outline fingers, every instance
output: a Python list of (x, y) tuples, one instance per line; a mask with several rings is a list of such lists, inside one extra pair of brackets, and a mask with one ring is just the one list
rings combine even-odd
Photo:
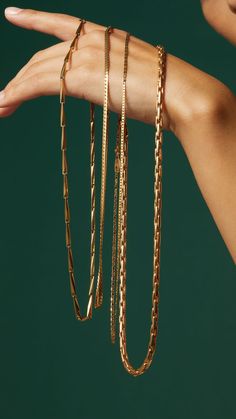
[(2, 108), (0, 108), (0, 118), (4, 118), (9, 116), (13, 114), (15, 112), (19, 105), (16, 105), (14, 106)]
[(45, 59), (49, 58), (53, 58), (54, 56), (65, 55), (69, 47), (71, 41), (66, 41), (68, 42), (61, 42), (57, 44), (45, 49), (46, 50), (41, 50), (34, 54), (30, 60), (25, 64), (17, 74), (10, 82), (9, 84), (13, 83), (19, 80), (19, 78), (23, 75), (30, 65), (31, 65)]
[[(32, 77), (34, 74), (44, 72), (57, 72), (59, 78), (60, 71), (62, 67), (63, 63), (63, 57), (64, 56), (60, 55), (59, 56), (55, 56), (48, 58), (42, 59), (38, 61), (32, 61), (30, 60), (19, 72), (10, 82), (6, 85), (5, 90), (10, 90), (8, 89), (14, 88), (15, 85), (24, 80), (27, 78)], [(72, 61), (71, 62), (76, 58), (72, 57)]]
[[(62, 68), (63, 61), (69, 49), (71, 41), (61, 42), (44, 50), (38, 51), (28, 62), (6, 86), (6, 89), (15, 86), (13, 85), (26, 77), (29, 77), (29, 73), (32, 69), (37, 68), (37, 72), (54, 71), (58, 71)], [(78, 43), (78, 52), (72, 55), (72, 69), (75, 63), (79, 60), (81, 64), (86, 57), (95, 58), (96, 50), (103, 50), (104, 31), (100, 30), (96, 30), (88, 33), (79, 38)], [(124, 32), (115, 30), (112, 35), (111, 41), (112, 51), (118, 51), (121, 47), (121, 40), (124, 36)]]
[[(4, 108), (6, 113), (10, 112), (11, 113), (18, 107), (24, 102), (42, 96), (59, 95), (60, 91), (60, 72), (57, 71), (53, 72), (40, 72), (34, 74), (14, 85), (14, 87), (4, 90), (4, 97), (1, 97), (1, 91), (0, 94), (0, 116), (3, 116)], [(65, 83), (66, 93), (78, 97), (84, 98), (85, 92), (84, 94), (85, 87), (88, 83), (88, 79), (92, 79), (89, 75), (90, 72), (86, 66), (82, 66), (68, 72)], [(13, 111), (9, 111), (11, 107)]]
[[(68, 40), (72, 39), (78, 26), (79, 26), (80, 20), (79, 18), (64, 14), (44, 12), (30, 9), (20, 9), (16, 10), (10, 7), (5, 9), (5, 17), (13, 24), (17, 26), (23, 27), (27, 29), (34, 30), (48, 34), (52, 35), (62, 40)], [(99, 29), (105, 29), (102, 25), (95, 24), (91, 22), (87, 22), (83, 27), (83, 33), (87, 33), (94, 30)]]
[[(53, 88), (48, 90), (46, 83), (44, 86), (44, 91), (40, 91), (40, 83), (35, 82), (39, 76), (39, 81), (43, 80), (43, 73), (56, 73), (58, 82), (57, 87), (59, 82), (60, 73), (66, 53), (68, 52), (71, 41), (58, 44), (43, 51), (40, 51), (34, 55), (31, 59), (7, 85), (4, 90), (5, 95), (4, 99), (0, 100), (0, 117), (10, 116), (23, 101), (42, 95), (58, 93), (60, 91)], [(94, 62), (99, 63), (99, 59), (102, 55), (104, 32), (100, 30), (98, 31), (93, 31), (79, 39), (80, 43), (82, 40), (82, 45), (78, 52), (72, 55), (70, 68), (75, 68), (91, 62), (94, 66)], [(118, 39), (120, 35), (117, 34), (117, 36), (113, 36), (113, 49), (118, 48)], [(35, 95), (32, 95), (32, 89), (35, 88)], [(74, 94), (78, 94), (76, 86)], [(69, 95), (74, 93), (70, 90)], [(73, 78), (77, 81), (77, 76)], [(21, 84), (22, 88), (18, 85)]]
[[(40, 96), (47, 95), (53, 95), (59, 93), (60, 85), (60, 81), (58, 77), (58, 73), (53, 72), (49, 73), (39, 73), (27, 79), (16, 85), (12, 88), (4, 91), (4, 97), (1, 97), (0, 104), (1, 108), (8, 107), (17, 107), (24, 101), (36, 98)], [(4, 112), (2, 108), (0, 112)]]
[[(0, 100), (0, 118), (11, 114), (25, 101), (41, 96), (59, 94), (60, 90), (60, 74), (65, 56), (68, 51), (71, 41), (67, 41), (58, 44), (43, 51), (38, 51), (17, 75), (4, 89), (5, 97)], [(102, 104), (103, 92), (104, 66), (104, 30), (99, 29), (90, 32), (79, 37), (78, 48), (74, 53), (68, 66), (70, 70), (67, 75), (66, 80), (67, 94), (71, 96), (79, 97), (86, 100), (92, 101), (97, 104)], [(110, 40), (110, 50), (111, 62), (110, 75), (111, 83), (110, 108), (115, 111), (119, 109), (121, 97), (120, 87), (122, 74), (124, 40), (125, 32), (115, 29), (112, 33)], [(129, 48), (129, 76), (131, 80), (136, 78), (132, 76), (132, 62), (135, 62), (135, 70), (138, 74), (144, 71), (150, 73), (150, 79), (152, 79), (156, 68), (153, 68), (153, 54), (155, 54), (155, 47), (149, 45), (143, 49), (143, 43), (131, 36)], [(146, 93), (149, 98), (149, 89), (145, 89), (143, 97)], [(146, 85), (150, 84), (148, 79)]]

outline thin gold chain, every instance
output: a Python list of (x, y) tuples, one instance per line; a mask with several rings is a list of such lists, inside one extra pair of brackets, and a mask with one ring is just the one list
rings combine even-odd
[(97, 283), (95, 299), (95, 306), (96, 308), (101, 306), (103, 301), (103, 251), (104, 229), (105, 205), (106, 188), (107, 166), (108, 142), (108, 133), (109, 115), (108, 104), (109, 82), (109, 57), (110, 41), (109, 43), (110, 34), (112, 30), (111, 25), (105, 29), (105, 51), (104, 64), (105, 68), (104, 85), (104, 93), (103, 116), (102, 145), (102, 160), (101, 183), (100, 210), (100, 231), (99, 254), (99, 265)]
[(131, 364), (129, 360), (127, 350), (126, 327), (126, 244), (127, 222), (127, 158), (127, 153), (121, 152), (121, 164), (120, 177), (123, 177), (120, 186), (122, 208), (121, 209), (121, 229), (120, 252), (120, 309), (119, 324), (120, 350), (122, 362), (125, 368), (131, 375), (136, 376), (143, 374), (150, 367), (156, 348), (156, 340), (158, 329), (159, 286), (160, 282), (160, 251), (161, 229), (162, 186), (162, 130), (163, 122), (162, 118), (165, 74), (165, 61), (166, 55), (163, 47), (157, 46), (158, 58), (158, 78), (156, 102), (155, 135), (155, 148), (154, 152), (155, 158), (154, 183), (154, 239), (153, 244), (154, 248), (153, 255), (153, 282), (152, 301), (151, 320), (150, 335), (147, 352), (144, 360), (140, 367), (136, 369)]
[(60, 91), (61, 117), (60, 115), (61, 137), (62, 164), (63, 186), (64, 210), (66, 233), (66, 245), (68, 253), (68, 266), (71, 294), (76, 318), (81, 321), (84, 321), (92, 318), (93, 296), (95, 269), (95, 142), (94, 119), (94, 104), (90, 102), (90, 176), (91, 198), (91, 228), (90, 251), (90, 282), (88, 296), (87, 313), (84, 317), (81, 314), (78, 297), (76, 290), (74, 268), (73, 256), (71, 242), (70, 217), (69, 198), (68, 178), (67, 147), (66, 129), (65, 106), (66, 89), (65, 86), (65, 78), (67, 70), (67, 64), (70, 64), (71, 57), (73, 52), (76, 48), (77, 44), (85, 20), (81, 20), (75, 36), (70, 46), (70, 48), (64, 60), (60, 77), (61, 86)]
[[(114, 177), (114, 187), (113, 210), (113, 224), (112, 247), (112, 257), (111, 280), (110, 307), (110, 320), (111, 342), (115, 344), (116, 334), (116, 328), (117, 316), (119, 297), (119, 256), (117, 235), (118, 199), (119, 176), (120, 168), (120, 138), (121, 122), (121, 118), (119, 115), (118, 120), (117, 137), (115, 151)], [(128, 131), (126, 121), (125, 123), (125, 153), (128, 146)]]
[(115, 151), (114, 174), (114, 185), (113, 208), (113, 224), (112, 247), (112, 256), (111, 279), (111, 283), (110, 306), (110, 323), (111, 339), (112, 343), (115, 343), (115, 338), (116, 316), (116, 301), (118, 297), (117, 294), (118, 273), (117, 264), (117, 226), (118, 204), (118, 186), (119, 182), (120, 160), (119, 144), (120, 140), (120, 132), (121, 118), (119, 114), (117, 125), (117, 131)]
[[(117, 308), (119, 299), (119, 281), (120, 249), (121, 227), (121, 189), (123, 180), (121, 162), (121, 157), (127, 147), (126, 143), (128, 143), (128, 134), (126, 120), (126, 85), (128, 66), (128, 47), (130, 36), (128, 32), (125, 37), (124, 58), (123, 70), (122, 93), (122, 99), (121, 114), (118, 119), (118, 131), (116, 149), (114, 192), (113, 226), (113, 235), (112, 258), (111, 294), (110, 309), (111, 342), (115, 344)], [(119, 187), (119, 198), (118, 195), (118, 185)], [(117, 212), (118, 214), (118, 221), (117, 218)]]

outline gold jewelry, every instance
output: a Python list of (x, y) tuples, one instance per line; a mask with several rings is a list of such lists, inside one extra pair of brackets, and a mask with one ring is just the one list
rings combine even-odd
[(119, 150), (120, 134), (120, 125), (121, 119), (119, 115), (117, 126), (117, 131), (115, 151), (114, 172), (114, 184), (113, 207), (113, 225), (112, 248), (112, 257), (111, 280), (110, 307), (110, 325), (111, 339), (112, 343), (115, 343), (116, 327), (116, 322), (118, 291), (117, 289), (118, 281), (117, 252), (117, 229), (118, 195), (118, 188), (120, 165), (120, 154)]
[[(117, 309), (119, 298), (119, 282), (120, 250), (121, 226), (121, 191), (123, 187), (122, 183), (123, 181), (123, 176), (121, 164), (123, 152), (125, 152), (127, 157), (128, 137), (128, 133), (126, 121), (126, 84), (128, 65), (128, 47), (130, 36), (128, 32), (125, 37), (124, 58), (123, 78), (122, 85), (122, 105), (121, 114), (118, 119), (117, 138), (115, 151), (114, 184), (114, 196), (113, 219), (113, 229), (112, 252), (111, 294), (110, 305), (110, 316), (111, 338), (112, 343), (115, 343), (116, 325)], [(119, 202), (118, 199), (118, 182), (119, 184)], [(118, 216), (118, 227), (117, 224), (117, 214)], [(127, 177), (127, 170), (126, 172), (126, 179)]]
[[(140, 367), (136, 369), (131, 364), (128, 357), (126, 341), (126, 255), (128, 176), (128, 132), (126, 120), (126, 85), (128, 65), (128, 46), (130, 36), (127, 32), (125, 40), (121, 114), (118, 119), (117, 134), (115, 153), (114, 202), (113, 215), (112, 265), (111, 286), (111, 304), (110, 309), (111, 337), (113, 344), (115, 340), (115, 330), (118, 301), (119, 303), (119, 328), (120, 350), (122, 362), (125, 368), (131, 375), (136, 376), (143, 374), (150, 366), (156, 349), (156, 339), (158, 331), (158, 322), (160, 267), (161, 219), (162, 195), (162, 143), (164, 86), (165, 80), (166, 54), (163, 47), (157, 45), (158, 59), (158, 79), (156, 101), (155, 136), (155, 146), (154, 153), (155, 159), (154, 182), (154, 213), (153, 266), (153, 280), (152, 303), (150, 335), (147, 352), (144, 360)], [(68, 264), (71, 292), (76, 318), (82, 321), (90, 319), (92, 315), (95, 265), (95, 152), (94, 143), (95, 139), (94, 124), (94, 104), (90, 103), (90, 157), (91, 179), (91, 218), (90, 281), (87, 311), (87, 316), (81, 316), (79, 304), (75, 285), (73, 260), (71, 244), (70, 220), (68, 182), (68, 166), (66, 156), (66, 139), (65, 100), (65, 77), (67, 70), (67, 66), (76, 47), (84, 21), (82, 19), (64, 61), (61, 73), (61, 85), (60, 94), (61, 112), (60, 123), (62, 131), (61, 143), (62, 157), (63, 193), (65, 204), (66, 246), (68, 250)], [(103, 299), (103, 250), (105, 203), (107, 167), (109, 113), (108, 107), (109, 73), (109, 36), (112, 29), (110, 25), (105, 31), (105, 66), (104, 89), (102, 148), (101, 194), (100, 213), (99, 265), (95, 301), (96, 308), (101, 306)]]
[(103, 297), (103, 250), (104, 228), (105, 206), (106, 185), (107, 167), (108, 141), (108, 133), (109, 115), (108, 104), (109, 82), (109, 50), (110, 48), (109, 37), (112, 30), (111, 25), (105, 29), (105, 62), (104, 91), (103, 118), (102, 146), (102, 161), (101, 184), (100, 209), (100, 232), (99, 255), (99, 265), (97, 283), (96, 293), (95, 298), (95, 307), (97, 308), (102, 305)]
[[(120, 187), (119, 191), (121, 210), (118, 216), (121, 216), (120, 223), (120, 241), (119, 245), (120, 263), (120, 298), (119, 305), (120, 309), (119, 324), (120, 350), (122, 362), (125, 368), (131, 375), (136, 376), (143, 374), (150, 366), (156, 349), (156, 339), (158, 331), (158, 317), (159, 295), (160, 271), (160, 249), (161, 227), (162, 182), (162, 130), (163, 122), (162, 118), (165, 74), (165, 61), (166, 55), (163, 47), (157, 46), (158, 58), (158, 79), (156, 105), (156, 112), (155, 125), (156, 129), (155, 138), (155, 148), (154, 152), (155, 156), (154, 187), (154, 243), (153, 266), (153, 280), (152, 303), (151, 320), (150, 335), (147, 353), (143, 362), (139, 368), (135, 369), (131, 364), (128, 357), (126, 341), (126, 251), (127, 213), (127, 170), (128, 166), (127, 161), (127, 151), (122, 143), (122, 135), (121, 133), (120, 152)], [(123, 138), (124, 140), (125, 106), (125, 88), (123, 83), (122, 107), (123, 115), (122, 121), (123, 127)]]
[(67, 70), (67, 64), (70, 63), (72, 54), (76, 48), (79, 37), (85, 20), (81, 20), (75, 36), (70, 46), (70, 48), (64, 60), (61, 72), (60, 80), (61, 84), (60, 95), (61, 113), (60, 124), (62, 132), (61, 139), (62, 161), (63, 189), (65, 222), (66, 228), (66, 245), (68, 253), (68, 267), (70, 283), (70, 287), (76, 318), (81, 321), (84, 321), (92, 318), (94, 281), (95, 269), (95, 151), (94, 112), (94, 104), (90, 102), (90, 146), (91, 192), (91, 234), (90, 257), (90, 282), (88, 296), (87, 313), (85, 317), (81, 315), (75, 282), (73, 256), (71, 244), (70, 217), (69, 201), (68, 178), (68, 166), (66, 154), (67, 147), (66, 132), (65, 105), (65, 98), (66, 94), (65, 83), (65, 77)]

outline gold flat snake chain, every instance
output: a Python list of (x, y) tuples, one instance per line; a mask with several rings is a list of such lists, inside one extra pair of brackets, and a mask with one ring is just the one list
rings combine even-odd
[(84, 317), (81, 314), (78, 297), (77, 295), (75, 281), (73, 256), (71, 242), (70, 217), (68, 178), (68, 167), (66, 151), (67, 151), (66, 125), (65, 110), (65, 98), (66, 94), (65, 83), (65, 77), (67, 70), (67, 64), (70, 62), (72, 54), (76, 47), (85, 20), (80, 20), (80, 23), (65, 59), (62, 68), (60, 78), (61, 85), (60, 92), (61, 116), (60, 115), (61, 137), (62, 164), (63, 186), (64, 210), (66, 233), (66, 245), (68, 253), (68, 267), (70, 283), (70, 287), (73, 304), (76, 317), (79, 321), (84, 321), (92, 318), (93, 296), (95, 269), (95, 142), (94, 119), (94, 104), (90, 102), (90, 176), (91, 198), (91, 228), (90, 251), (90, 282), (88, 296), (87, 313)]
[(153, 281), (151, 320), (150, 335), (147, 352), (143, 362), (139, 368), (134, 368), (130, 363), (127, 351), (126, 326), (126, 253), (127, 213), (127, 186), (125, 181), (127, 166), (126, 156), (121, 146), (120, 159), (121, 157), (120, 176), (124, 179), (120, 181), (121, 191), (121, 199), (122, 203), (121, 214), (121, 229), (120, 252), (120, 307), (119, 326), (120, 348), (122, 363), (125, 368), (131, 375), (136, 376), (143, 374), (148, 369), (152, 362), (156, 347), (156, 341), (158, 330), (159, 285), (160, 283), (160, 251), (161, 229), (162, 186), (162, 130), (163, 122), (162, 118), (165, 74), (165, 61), (166, 55), (163, 47), (157, 45), (158, 59), (158, 78), (156, 102), (155, 133), (155, 147), (154, 152), (155, 158), (154, 181), (154, 215), (153, 270)]
[(108, 131), (109, 115), (108, 104), (109, 82), (109, 51), (110, 47), (109, 43), (109, 39), (112, 29), (111, 25), (105, 29), (105, 51), (104, 64), (105, 68), (104, 85), (104, 93), (103, 116), (102, 145), (102, 159), (101, 182), (100, 209), (100, 231), (99, 254), (99, 263), (97, 283), (95, 298), (95, 307), (97, 308), (101, 306), (103, 301), (103, 251), (104, 229), (105, 205), (106, 188), (107, 166), (108, 142)]
[[(121, 194), (123, 178), (122, 176), (121, 157), (122, 153), (127, 152), (128, 140), (128, 133), (125, 114), (126, 108), (126, 83), (128, 67), (128, 47), (130, 36), (128, 32), (125, 37), (124, 58), (123, 70), (122, 91), (122, 99), (121, 114), (118, 119), (117, 142), (116, 141), (115, 156), (114, 200), (113, 215), (113, 239), (112, 254), (111, 287), (110, 312), (110, 318), (111, 340), (115, 344), (117, 308), (119, 299), (119, 280), (120, 248), (121, 226)], [(119, 187), (119, 202), (118, 199), (118, 185)], [(117, 223), (117, 214), (118, 216), (118, 226)]]

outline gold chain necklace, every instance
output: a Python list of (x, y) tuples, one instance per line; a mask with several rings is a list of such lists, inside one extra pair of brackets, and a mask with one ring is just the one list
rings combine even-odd
[(76, 318), (81, 321), (84, 321), (92, 318), (94, 281), (95, 273), (95, 142), (94, 119), (94, 104), (90, 102), (90, 168), (91, 206), (91, 228), (90, 251), (90, 280), (88, 296), (87, 312), (85, 316), (81, 315), (78, 297), (77, 295), (75, 281), (73, 256), (71, 242), (70, 217), (68, 178), (68, 167), (66, 151), (67, 151), (66, 127), (65, 108), (65, 98), (66, 94), (65, 83), (65, 77), (67, 70), (67, 64), (70, 64), (72, 54), (76, 48), (79, 37), (85, 20), (81, 20), (75, 36), (70, 46), (70, 48), (64, 60), (61, 72), (60, 80), (61, 84), (60, 93), (61, 115), (60, 119), (61, 133), (62, 168), (63, 182), (64, 211), (66, 231), (66, 245), (68, 253), (68, 266), (70, 285), (70, 289)]
[(105, 66), (104, 89), (103, 119), (102, 146), (102, 161), (101, 184), (100, 209), (100, 231), (99, 254), (99, 265), (97, 283), (96, 293), (95, 300), (95, 307), (97, 308), (101, 306), (103, 301), (103, 251), (104, 229), (105, 205), (106, 186), (107, 166), (108, 142), (108, 131), (109, 115), (108, 104), (109, 82), (109, 51), (110, 47), (109, 42), (109, 37), (112, 30), (111, 25), (105, 29)]
[[(119, 277), (120, 255), (121, 224), (121, 208), (122, 204), (121, 197), (122, 199), (121, 193), (123, 186), (123, 174), (122, 157), (125, 152), (127, 157), (128, 137), (128, 133), (126, 121), (126, 83), (128, 67), (128, 47), (130, 36), (128, 32), (125, 37), (124, 58), (123, 78), (122, 85), (122, 105), (121, 114), (118, 119), (117, 138), (115, 152), (114, 181), (113, 227), (112, 254), (111, 288), (110, 311), (110, 316), (111, 338), (112, 343), (115, 343), (117, 309), (119, 298)], [(127, 180), (127, 170), (126, 172), (126, 176), (125, 180)]]
[(118, 268), (117, 263), (119, 259), (117, 251), (117, 229), (118, 193), (118, 189), (120, 166), (120, 153), (119, 149), (120, 135), (120, 122), (121, 120), (119, 116), (118, 121), (115, 151), (114, 174), (114, 185), (113, 208), (113, 225), (112, 248), (112, 257), (111, 280), (110, 307), (110, 325), (111, 339), (112, 343), (115, 343), (116, 331), (117, 303), (118, 299)]
[[(158, 61), (158, 79), (156, 101), (155, 136), (155, 144), (154, 155), (155, 159), (154, 182), (154, 225), (153, 258), (153, 281), (152, 302), (150, 336), (146, 355), (143, 362), (139, 368), (134, 368), (131, 364), (128, 357), (126, 339), (126, 254), (128, 175), (128, 132), (126, 120), (126, 84), (128, 65), (128, 47), (130, 36), (128, 32), (125, 39), (121, 114), (118, 119), (116, 146), (115, 150), (113, 228), (112, 253), (111, 296), (110, 314), (111, 338), (113, 343), (115, 342), (117, 307), (119, 302), (119, 328), (120, 350), (122, 362), (125, 368), (131, 375), (136, 376), (143, 374), (150, 367), (156, 348), (156, 339), (158, 331), (158, 318), (160, 271), (161, 210), (162, 204), (162, 148), (163, 106), (166, 60), (166, 54), (163, 47), (157, 45)], [(81, 313), (75, 283), (73, 257), (71, 245), (70, 217), (68, 179), (68, 166), (66, 154), (67, 149), (65, 107), (65, 77), (67, 70), (67, 64), (70, 63), (72, 54), (76, 47), (85, 20), (80, 20), (80, 24), (63, 63), (60, 79), (61, 83), (60, 96), (61, 112), (60, 116), (62, 161), (63, 190), (66, 232), (66, 245), (68, 252), (68, 267), (71, 293), (76, 317), (81, 322), (92, 318), (93, 294), (95, 278), (95, 142), (94, 119), (94, 104), (90, 102), (90, 163), (91, 175), (90, 179), (91, 195), (91, 233), (90, 256), (90, 280), (88, 296), (87, 313), (84, 317)], [(109, 111), (108, 107), (109, 73), (109, 36), (112, 30), (110, 26), (105, 30), (105, 66), (104, 89), (102, 146), (102, 157), (100, 217), (99, 265), (94, 308), (101, 307), (103, 299), (103, 251), (105, 204), (107, 168)]]
[[(136, 376), (143, 374), (150, 367), (156, 348), (156, 339), (158, 331), (158, 316), (159, 294), (160, 272), (160, 247), (161, 225), (162, 184), (162, 132), (163, 120), (162, 120), (165, 67), (165, 52), (163, 47), (157, 46), (158, 58), (158, 79), (156, 103), (156, 112), (155, 125), (156, 129), (155, 138), (155, 148), (154, 152), (155, 158), (154, 183), (154, 238), (153, 261), (153, 281), (152, 302), (151, 319), (150, 336), (148, 346), (147, 353), (143, 362), (139, 368), (134, 368), (130, 363), (127, 351), (126, 326), (126, 255), (127, 211), (127, 176), (128, 164), (127, 160), (128, 150), (128, 143), (126, 151), (122, 142), (122, 135), (121, 133), (120, 152), (120, 194), (121, 200), (120, 241), (119, 245), (120, 265), (120, 299), (119, 304), (120, 308), (119, 325), (120, 349), (122, 362), (125, 368), (131, 375)], [(123, 86), (122, 111), (125, 107), (124, 83)], [(124, 132), (124, 125), (125, 113), (123, 113), (123, 134)]]

